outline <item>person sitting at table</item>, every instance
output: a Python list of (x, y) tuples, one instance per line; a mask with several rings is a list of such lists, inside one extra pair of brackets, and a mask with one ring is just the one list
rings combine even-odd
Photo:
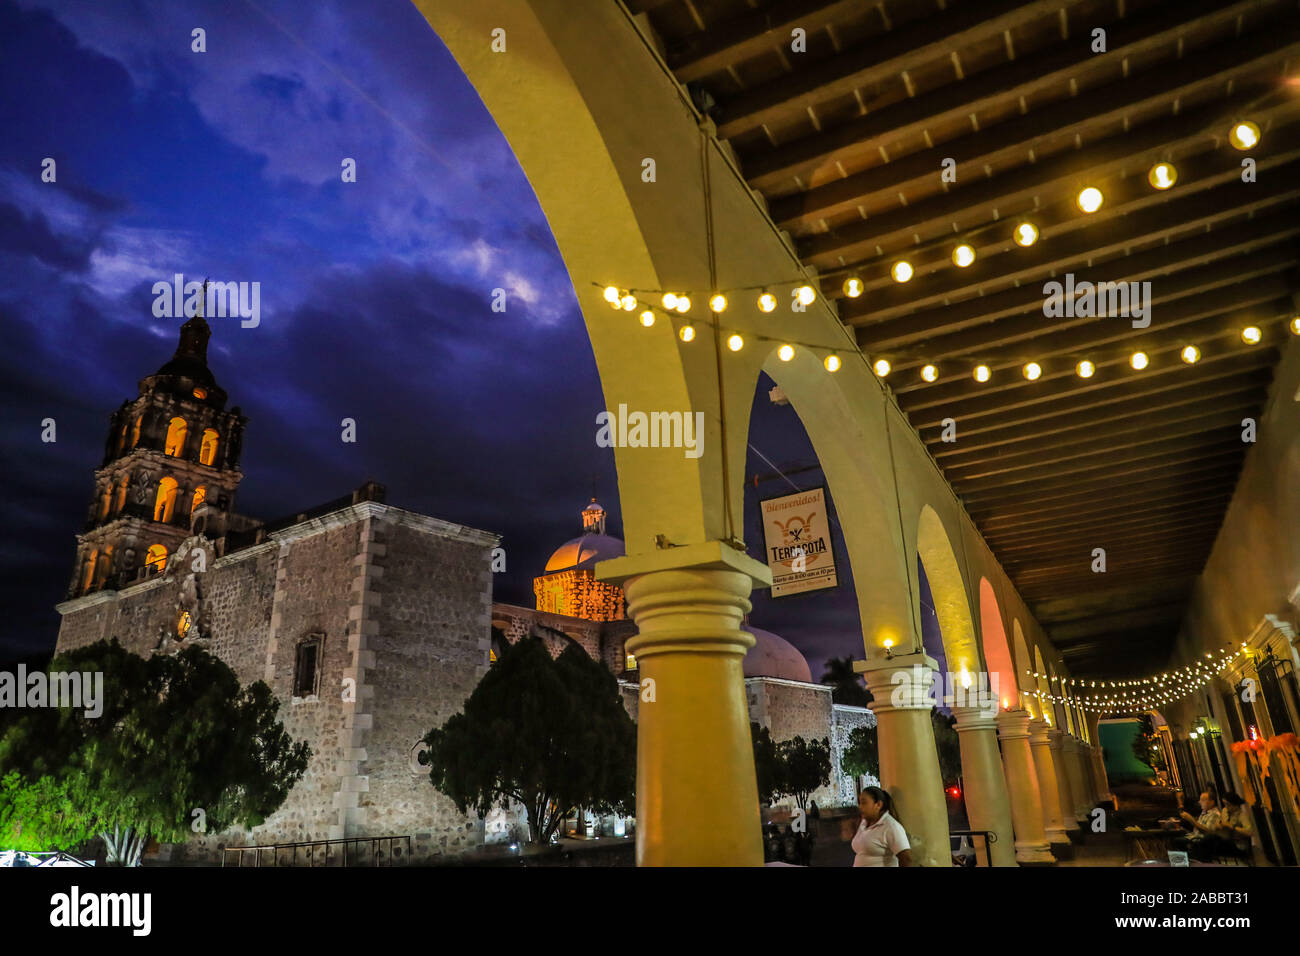
[(1224, 805), (1221, 815), (1219, 835), (1231, 844), (1233, 848), (1239, 855), (1248, 856), (1252, 851), (1253, 823), (1251, 812), (1241, 796), (1231, 791), (1224, 791)]
[(1182, 822), (1191, 827), (1191, 832), (1186, 836), (1173, 841), (1172, 849), (1186, 851), (1191, 858), (1204, 862), (1210, 860), (1219, 853), (1225, 842), (1218, 832), (1222, 824), (1222, 816), (1215, 794), (1209, 790), (1202, 792), (1199, 799), (1201, 814), (1196, 818), (1185, 810), (1179, 815)]

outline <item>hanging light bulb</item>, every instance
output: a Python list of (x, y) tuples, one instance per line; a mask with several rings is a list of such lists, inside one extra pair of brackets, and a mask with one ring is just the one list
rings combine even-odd
[(1028, 247), (1033, 245), (1039, 237), (1039, 230), (1035, 225), (1027, 221), (1017, 224), (1014, 233), (1014, 240), (1020, 247)]
[(728, 340), (728, 348), (734, 352), (738, 351), (743, 348), (744, 342), (743, 338), (738, 334), (732, 334)]
[(678, 296), (672, 292), (667, 292), (662, 297), (662, 305), (665, 310), (671, 311), (676, 309)]
[(990, 368), (986, 365), (981, 364), (976, 366), (973, 372), (974, 379), (978, 382), (983, 383), (988, 381), (991, 375)]
[(798, 302), (805, 306), (810, 305), (815, 301), (816, 293), (812, 286), (804, 284), (795, 289), (795, 294)]
[(1260, 142), (1260, 128), (1252, 121), (1242, 121), (1235, 124), (1230, 130), (1229, 139), (1232, 145), (1239, 150), (1247, 150), (1252, 148)]
[(854, 277), (847, 278), (843, 285), (843, 290), (845, 295), (850, 298), (855, 298), (860, 296), (864, 290), (864, 285), (860, 278)]
[(778, 350), (778, 356), (781, 361), (788, 362), (794, 357), (794, 347), (788, 344), (782, 344)]
[(887, 376), (891, 370), (891, 366), (887, 359), (882, 358), (875, 361), (873, 368), (875, 372), (879, 377), (883, 378)]
[(604, 289), (604, 299), (616, 308), (618, 308), (621, 297), (620, 291), (617, 287), (609, 286)]
[(1261, 332), (1259, 328), (1254, 326), (1247, 326), (1241, 330), (1241, 340), (1247, 344), (1256, 344), (1260, 342), (1261, 338)]
[(1289, 328), (1292, 334), (1300, 335), (1300, 314), (1290, 319)]
[(727, 308), (727, 300), (724, 294), (716, 293), (709, 299), (709, 306), (711, 311), (716, 314), (722, 313)]
[(630, 312), (635, 310), (637, 305), (637, 299), (631, 294), (629, 293), (622, 296), (620, 300), (621, 310)]
[(896, 282), (904, 283), (910, 280), (913, 275), (913, 269), (909, 262), (905, 260), (901, 260), (893, 264), (891, 271), (891, 275)]
[(1189, 365), (1194, 364), (1198, 361), (1201, 356), (1200, 350), (1194, 345), (1189, 344), (1183, 348), (1180, 354), (1182, 361)]
[(923, 380), (931, 383), (937, 380), (938, 374), (938, 370), (936, 366), (932, 364), (926, 364), (921, 370), (920, 374)]
[(644, 327), (648, 328), (653, 326), (655, 322), (655, 316), (652, 310), (646, 309), (640, 315), (640, 322)]
[(1148, 174), (1148, 181), (1154, 188), (1162, 190), (1172, 187), (1177, 180), (1177, 172), (1173, 164), (1166, 162), (1161, 162), (1152, 166)]
[(688, 343), (692, 341), (695, 337), (695, 331), (692, 325), (687, 324), (681, 327), (678, 334), (681, 341)]
[(1097, 211), (1101, 206), (1104, 200), (1102, 192), (1097, 187), (1086, 187), (1077, 195), (1076, 202), (1080, 210), (1086, 213), (1092, 213)]
[(691, 304), (690, 298), (685, 295), (682, 295), (677, 297), (675, 305), (675, 310), (680, 314), (684, 314), (689, 311)]
[(829, 354), (824, 360), (824, 365), (828, 372), (836, 372), (841, 366), (841, 360), (836, 354)]
[(1037, 362), (1029, 362), (1023, 368), (1023, 373), (1025, 378), (1030, 381), (1038, 380), (1042, 373), (1042, 368)]
[(1085, 359), (1080, 361), (1076, 367), (1076, 371), (1079, 377), (1086, 379), (1091, 377), (1095, 372), (1095, 365), (1090, 361)]
[(764, 290), (760, 295), (758, 299), (758, 305), (761, 311), (765, 313), (770, 313), (775, 309), (777, 304), (775, 296), (768, 291)]
[(968, 244), (961, 244), (955, 248), (952, 254), (952, 260), (957, 267), (964, 268), (970, 266), (975, 260), (976, 256), (974, 248)]
[(1148, 356), (1144, 352), (1138, 351), (1133, 353), (1130, 359), (1130, 364), (1133, 369), (1138, 370), (1143, 370), (1148, 366), (1149, 362)]

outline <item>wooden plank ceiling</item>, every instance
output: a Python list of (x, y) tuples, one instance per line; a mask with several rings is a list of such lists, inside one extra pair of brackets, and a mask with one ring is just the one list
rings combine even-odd
[[(1204, 566), (1243, 462), (1242, 419), (1260, 413), (1296, 306), (1300, 236), (1300, 16), (1294, 1), (1127, 0), (628, 0), (661, 40), (668, 64), (712, 117), (777, 224), (788, 232), (869, 357), (890, 362), (887, 383), (1075, 675), (1132, 677), (1164, 667), (1194, 580)], [(1068, 273), (1078, 281), (1151, 282), (1151, 326), (1138, 330), (1124, 317), (1045, 318), (1043, 284)], [(1226, 135), (1239, 118), (1259, 124), (1261, 142), (1243, 154)], [(1176, 186), (1157, 191), (1147, 172), (1159, 160), (1176, 164)], [(1084, 215), (1074, 201), (1085, 185), (1105, 194), (1101, 210)], [(1040, 230), (1040, 241), (1025, 249), (1013, 243), (1013, 228), (1026, 219)], [(964, 241), (978, 252), (973, 266), (956, 268), (951, 251)], [(915, 271), (906, 284), (891, 279), (891, 266), (904, 258)], [(1092, 548), (1106, 549), (1107, 573), (1092, 572)], [(1257, 161), (1257, 182), (1241, 182), (1244, 156)], [(848, 299), (841, 288), (849, 277), (861, 278), (863, 294)], [(806, 30), (807, 51), (791, 52), (791, 30)], [(956, 160), (956, 183), (941, 181), (943, 159)], [(958, 441), (942, 442), (942, 421), (956, 421)], [(1105, 29), (1107, 53), (1093, 53), (1093, 30)], [(1197, 364), (1179, 361), (1188, 343), (1202, 350)], [(1258, 345), (1241, 341), (1247, 324), (1263, 331)], [(1129, 366), (1137, 349), (1151, 360), (1143, 372)], [(1089, 380), (1075, 373), (1082, 358), (1097, 366)], [(1022, 375), (1030, 360), (1043, 368), (1036, 382)], [(981, 362), (992, 372), (984, 384), (971, 375)], [(929, 363), (939, 371), (932, 383), (919, 373)]]

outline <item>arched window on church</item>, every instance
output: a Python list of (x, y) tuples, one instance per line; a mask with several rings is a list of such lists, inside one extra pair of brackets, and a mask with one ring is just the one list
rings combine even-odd
[(121, 428), (116, 445), (116, 455), (121, 455), (125, 450), (129, 422), (124, 421)]
[(96, 549), (91, 551), (86, 560), (81, 589), (83, 593), (90, 590), (94, 582), (98, 559), (98, 550)]
[(192, 514), (206, 499), (206, 486), (199, 486), (194, 493), (190, 510)]
[(185, 420), (179, 417), (173, 417), (169, 423), (164, 449), (164, 453), (169, 456), (180, 457), (183, 451), (187, 435), (188, 426)]
[(165, 569), (167, 557), (167, 548), (161, 544), (153, 544), (147, 550), (145, 564), (150, 573), (160, 573)]
[(129, 480), (129, 476), (123, 476), (120, 484), (117, 490), (117, 494), (114, 509), (114, 514), (120, 514), (126, 502), (127, 488)]
[(99, 503), (98, 516), (99, 520), (105, 519), (108, 515), (110, 511), (112, 502), (112, 487), (110, 483), (104, 490)]
[(203, 431), (202, 440), (200, 451), (200, 464), (212, 466), (215, 462), (217, 451), (219, 438), (218, 433), (215, 429), (208, 428)]
[(98, 555), (96, 571), (94, 582), (97, 587), (102, 587), (107, 581), (110, 575), (111, 571), (113, 552), (113, 548), (110, 546)]
[(133, 448), (138, 446), (142, 429), (143, 415), (137, 417), (134, 424), (132, 433), (131, 446)]
[(178, 485), (175, 479), (169, 476), (163, 478), (159, 483), (155, 501), (154, 521), (168, 523), (172, 521), (178, 489)]

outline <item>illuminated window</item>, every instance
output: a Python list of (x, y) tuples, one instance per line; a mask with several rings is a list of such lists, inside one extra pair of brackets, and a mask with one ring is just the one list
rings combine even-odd
[(201, 505), (206, 499), (206, 490), (205, 486), (199, 486), (194, 493), (191, 506), (191, 513)]
[(110, 484), (104, 491), (100, 500), (98, 512), (98, 516), (101, 520), (107, 517), (111, 508), (112, 496), (112, 488)]
[(498, 659), (495, 649), (490, 648), (489, 651), (490, 658), (490, 662), (495, 663)]
[(160, 544), (154, 544), (149, 547), (146, 553), (146, 567), (149, 568), (151, 573), (162, 572), (165, 568), (167, 557), (167, 551), (166, 547)]
[(199, 388), (195, 388), (193, 391), (193, 396), (197, 399), (201, 400), (207, 398), (207, 393), (205, 389)]
[(629, 671), (633, 671), (638, 669), (637, 661), (635, 655), (628, 653), (625, 658), (625, 669)]
[(192, 622), (191, 614), (187, 611), (181, 611), (178, 618), (176, 628), (177, 634), (179, 638), (184, 639), (189, 632)]
[(116, 453), (120, 455), (125, 449), (128, 426), (129, 423), (124, 422), (121, 429), (116, 445)]
[(218, 434), (216, 430), (208, 428), (204, 430), (200, 450), (200, 463), (206, 465), (213, 465), (216, 455), (218, 444)]
[(186, 421), (178, 416), (170, 420), (165, 440), (164, 453), (169, 456), (180, 457), (184, 448), (188, 427)]
[(110, 545), (101, 553), (98, 558), (95, 580), (96, 586), (103, 586), (106, 582), (111, 572), (113, 553), (113, 549)]
[(168, 476), (163, 478), (159, 483), (155, 501), (154, 521), (168, 523), (172, 521), (178, 488), (176, 480)]
[(127, 489), (129, 478), (124, 476), (118, 488), (114, 511), (115, 514), (120, 514), (126, 502)]
[(136, 447), (139, 442), (142, 426), (143, 416), (138, 416), (133, 427), (131, 445), (132, 448)]
[(302, 698), (315, 696), (318, 690), (321, 652), (323, 635), (313, 635), (297, 644), (293, 690), (293, 696)]

